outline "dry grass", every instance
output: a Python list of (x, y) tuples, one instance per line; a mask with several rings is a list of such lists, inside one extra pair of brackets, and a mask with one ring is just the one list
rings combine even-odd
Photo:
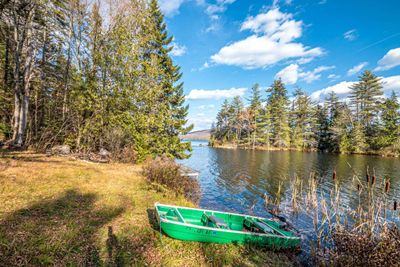
[(331, 179), (332, 187), (327, 194), (319, 190), (321, 177), (317, 177), (315, 173), (311, 173), (305, 188), (301, 182), (302, 178), (296, 176), (292, 179), (290, 193), (291, 198), (288, 210), (294, 213), (301, 212), (310, 218), (314, 226), (314, 235), (310, 241), (312, 258), (317, 266), (399, 266), (400, 250), (400, 233), (396, 219), (399, 215), (394, 197), (390, 197), (387, 193), (391, 190), (390, 181), (387, 177), (377, 177), (373, 171), (370, 175), (368, 168), (364, 179), (355, 173), (352, 178), (351, 185), (347, 190), (347, 195), (353, 195), (353, 201), (352, 205), (346, 200), (344, 191), (339, 177), (335, 176), (337, 172), (333, 170)]
[(180, 171), (181, 167), (172, 159), (165, 157), (160, 158), (152, 159), (151, 158), (147, 159), (144, 163), (143, 168), (143, 173), (149, 182), (154, 185), (154, 187), (158, 189), (164, 186), (177, 193), (177, 194), (184, 195), (186, 199), (190, 200), (194, 203), (198, 203), (200, 199), (201, 195), (201, 191), (200, 186), (197, 179), (187, 176), (183, 176)]
[(21, 153), (3, 153), (0, 162), (0, 266), (52, 265), (59, 266), (100, 266), (104, 265), (115, 266), (131, 265), (170, 266), (217, 266), (221, 265), (242, 266), (291, 266), (294, 262), (285, 254), (258, 250), (241, 246), (206, 244), (191, 242), (183, 242), (162, 236), (162, 240), (155, 224), (153, 206), (156, 201), (180, 205), (193, 206), (186, 199), (168, 191), (158, 192), (149, 185), (141, 174), (141, 167), (124, 164), (97, 164), (60, 157), (47, 157), (41, 154)]

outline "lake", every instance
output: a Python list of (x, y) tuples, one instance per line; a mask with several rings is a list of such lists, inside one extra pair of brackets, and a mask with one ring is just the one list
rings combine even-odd
[[(200, 200), (200, 207), (217, 210), (237, 212), (269, 217), (265, 207), (264, 195), (267, 194), (272, 199), (279, 198), (282, 211), (290, 211), (293, 178), (296, 174), (303, 181), (304, 187), (307, 187), (310, 174), (314, 173), (319, 180), (317, 191), (319, 201), (323, 198), (328, 199), (335, 185), (333, 178), (333, 171), (336, 170), (336, 179), (340, 185), (341, 205), (346, 209), (355, 209), (363, 200), (363, 194), (357, 192), (357, 183), (366, 184), (366, 170), (376, 174), (375, 192), (374, 197), (382, 197), (384, 188), (383, 177), (390, 178), (391, 188), (387, 196), (387, 202), (392, 208), (394, 199), (400, 200), (400, 160), (396, 158), (360, 155), (345, 155), (310, 152), (268, 151), (259, 151), (236, 149), (219, 149), (208, 147), (206, 141), (192, 141), (193, 150), (191, 158), (179, 162), (200, 172), (199, 181), (202, 188), (202, 196)], [(303, 211), (303, 212), (287, 212), (283, 214), (303, 233), (305, 241), (316, 237), (313, 222), (313, 215)], [(399, 211), (388, 211), (388, 216), (394, 221), (399, 222)], [(355, 184), (354, 178), (355, 174), (360, 180)]]

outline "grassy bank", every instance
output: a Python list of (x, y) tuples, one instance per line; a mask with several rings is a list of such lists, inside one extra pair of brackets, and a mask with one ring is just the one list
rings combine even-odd
[(253, 248), (231, 245), (204, 244), (191, 242), (183, 242), (162, 236), (162, 240), (155, 222), (153, 206), (156, 201), (173, 204), (192, 206), (194, 205), (171, 191), (159, 192), (147, 183), (141, 172), (141, 167), (124, 164), (98, 164), (61, 157), (46, 157), (45, 155), (29, 153), (3, 153), (0, 159), (0, 221), (0, 266), (23, 265), (87, 265), (91, 266), (106, 265), (197, 266), (218, 265), (245, 266), (290, 266), (294, 264), (292, 255)]

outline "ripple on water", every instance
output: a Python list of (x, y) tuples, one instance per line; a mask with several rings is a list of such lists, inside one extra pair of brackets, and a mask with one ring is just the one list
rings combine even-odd
[[(365, 175), (367, 168), (377, 176), (374, 188), (374, 197), (382, 197), (384, 178), (388, 176), (391, 180), (391, 189), (387, 197), (390, 201), (400, 195), (400, 161), (396, 158), (387, 158), (358, 155), (342, 155), (318, 153), (287, 152), (279, 151), (261, 151), (216, 149), (205, 146), (194, 146), (191, 158), (182, 161), (182, 163), (200, 171), (199, 179), (201, 184), (203, 194), (200, 203), (201, 207), (241, 213), (250, 213), (261, 216), (268, 216), (264, 204), (264, 194), (276, 199), (280, 190), (281, 208), (285, 211), (290, 211), (293, 179), (296, 175), (302, 180), (304, 190), (308, 189), (309, 179), (318, 179), (317, 193), (319, 203), (324, 199), (328, 202), (335, 189), (335, 183), (340, 183), (341, 206), (350, 209), (366, 203), (368, 185), (365, 180)], [(312, 219), (312, 212), (300, 212), (296, 214), (289, 213), (285, 214), (303, 233), (307, 239), (313, 239), (315, 235), (315, 230)], [(337, 176), (336, 181), (332, 180), (332, 174), (335, 169)], [(393, 212), (389, 211), (387, 216), (392, 216)], [(360, 192), (356, 189), (360, 184)], [(355, 175), (360, 178), (355, 179)]]

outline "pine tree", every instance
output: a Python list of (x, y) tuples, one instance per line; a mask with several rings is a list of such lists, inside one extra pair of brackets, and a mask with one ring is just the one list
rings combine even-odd
[(349, 153), (353, 151), (353, 147), (351, 141), (351, 135), (352, 123), (353, 119), (351, 110), (346, 103), (341, 103), (338, 108), (338, 115), (331, 128), (333, 134), (332, 135), (334, 143), (337, 144), (333, 151), (344, 153)]
[(244, 115), (244, 105), (242, 100), (239, 96), (235, 96), (232, 101), (231, 104), (231, 113), (230, 111), (231, 116), (230, 120), (232, 123), (232, 127), (235, 134), (234, 139), (234, 141), (238, 144), (241, 139), (242, 135), (242, 132), (246, 118)]
[(194, 126), (184, 126), (187, 122), (186, 118), (188, 113), (188, 106), (184, 106), (185, 98), (183, 91), (183, 83), (178, 82), (182, 76), (179, 66), (174, 65), (169, 53), (173, 48), (171, 44), (173, 37), (168, 35), (163, 15), (158, 6), (157, 0), (151, 0), (149, 8), (150, 16), (154, 26), (154, 40), (151, 40), (150, 47), (157, 60), (160, 69), (157, 77), (162, 91), (157, 104), (165, 110), (159, 112), (160, 118), (163, 123), (162, 132), (153, 137), (157, 139), (164, 139), (162, 152), (168, 155), (179, 158), (185, 158), (189, 156), (186, 152), (191, 150), (190, 143), (182, 143), (178, 136), (188, 133)]
[(262, 108), (259, 116), (256, 123), (257, 125), (257, 142), (268, 147), (270, 146), (271, 136), (271, 119), (269, 111), (267, 108)]
[(328, 126), (327, 135), (327, 139), (324, 147), (330, 151), (336, 152), (340, 151), (339, 146), (339, 140), (342, 139), (338, 136), (339, 132), (337, 127), (342, 124), (338, 120), (342, 110), (339, 108), (343, 107), (339, 101), (339, 99), (334, 91), (331, 91), (327, 98), (325, 100), (325, 105), (327, 109), (327, 120)]
[(323, 151), (327, 151), (331, 150), (331, 138), (329, 132), (329, 128), (330, 126), (329, 121), (328, 110), (326, 106), (317, 105), (316, 110), (316, 122), (314, 130), (315, 134), (316, 132), (317, 146), (318, 150)]
[(271, 131), (271, 137), (272, 145), (278, 147), (288, 147), (290, 143), (290, 135), (289, 137), (290, 130), (288, 122), (288, 102), (287, 92), (285, 87), (281, 79), (279, 79), (274, 81), (270, 88), (266, 89), (269, 94), (267, 101), (267, 107), (268, 113), (270, 117)]
[(254, 149), (258, 138), (259, 136), (259, 130), (258, 126), (259, 126), (261, 110), (262, 106), (261, 99), (261, 93), (259, 88), (259, 84), (254, 84), (252, 88), (252, 93), (249, 100), (250, 102), (249, 110), (250, 122), (250, 129), (251, 135), (248, 141), (252, 144), (252, 148)]
[(317, 143), (316, 144), (315, 133), (313, 133), (315, 122), (315, 112), (310, 97), (305, 94), (301, 89), (297, 89), (294, 94), (294, 99), (292, 103), (292, 108), (290, 116), (291, 134), (291, 145), (296, 148), (301, 149), (311, 149), (316, 147)]
[(328, 118), (331, 124), (337, 118), (339, 110), (338, 111), (339, 105), (339, 99), (334, 91), (331, 91), (328, 96), (325, 100), (325, 104), (328, 110)]
[[(381, 79), (371, 72), (367, 70), (359, 77), (359, 82), (349, 88), (353, 91), (351, 91), (350, 99), (355, 109), (355, 120), (361, 124), (362, 128), (360, 131), (363, 131), (367, 142), (370, 146), (374, 142), (374, 138), (376, 138), (377, 132), (376, 133), (378, 118), (378, 114), (381, 107), (382, 101), (382, 97), (383, 93), (382, 88)], [(355, 150), (359, 150), (358, 148)]]
[(393, 91), (391, 96), (384, 101), (382, 110), (381, 121), (382, 119), (381, 133), (378, 140), (377, 148), (385, 147), (393, 145), (400, 141), (400, 115), (399, 111), (400, 107), (397, 96)]

